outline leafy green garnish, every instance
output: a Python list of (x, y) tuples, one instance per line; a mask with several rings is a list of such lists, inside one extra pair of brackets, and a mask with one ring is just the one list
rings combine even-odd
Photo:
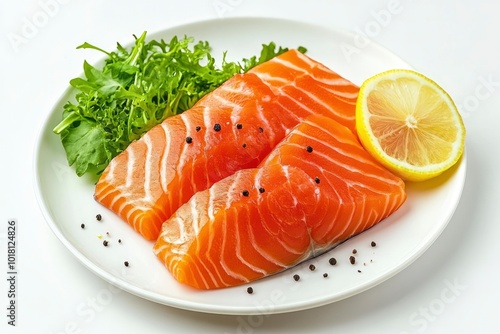
[[(154, 126), (162, 122), (165, 118), (182, 112), (192, 107), (199, 99), (219, 86), (235, 74), (244, 72), (288, 50), (287, 48), (278, 47), (272, 42), (263, 46), (259, 57), (253, 56), (240, 62), (228, 62), (224, 52), (221, 66), (217, 67), (208, 42), (202, 40), (191, 46), (194, 42), (193, 38), (185, 37), (181, 39), (174, 37), (169, 42), (153, 40), (146, 43), (146, 31), (135, 42), (134, 46), (129, 50), (119, 44), (115, 52), (108, 52), (88, 43), (81, 44), (78, 48), (85, 49), (94, 49), (107, 55), (102, 69), (97, 69), (85, 61), (83, 66), (84, 70), (84, 78), (73, 78), (69, 84), (77, 90), (76, 103), (68, 102), (64, 105), (63, 119), (53, 130), (56, 134), (60, 134), (69, 165), (75, 165), (77, 175), (81, 176), (92, 170), (102, 171), (116, 155)], [(299, 48), (300, 52), (305, 52), (305, 48)]]

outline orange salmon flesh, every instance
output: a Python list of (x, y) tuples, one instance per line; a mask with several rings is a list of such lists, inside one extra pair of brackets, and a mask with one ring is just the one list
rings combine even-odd
[(146, 239), (154, 241), (153, 252), (179, 282), (198, 289), (216, 289), (244, 284), (282, 271), (332, 248), (338, 244), (370, 228), (397, 210), (406, 199), (404, 182), (381, 166), (360, 144), (355, 131), (355, 108), (359, 87), (297, 50), (291, 50), (242, 74), (236, 75), (197, 102), (194, 107), (157, 125), (111, 161), (96, 185), (94, 198), (119, 216)]
[(295, 50), (291, 50), (255, 67), (248, 73), (235, 76), (200, 100), (194, 107), (181, 114), (169, 118), (146, 133), (141, 139), (134, 142), (123, 152), (113, 159), (101, 176), (95, 188), (95, 199), (118, 215), (148, 240), (157, 240), (162, 223), (197, 192), (207, 189), (214, 183), (242, 169), (256, 167), (285, 136), (290, 130), (311, 114), (322, 114), (334, 119), (355, 131), (355, 105), (359, 88), (321, 64)]

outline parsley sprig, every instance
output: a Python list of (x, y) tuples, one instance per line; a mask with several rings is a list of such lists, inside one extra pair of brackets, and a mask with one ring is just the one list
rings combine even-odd
[[(66, 152), (69, 165), (75, 165), (76, 175), (81, 176), (88, 172), (99, 173), (108, 165), (112, 158), (121, 152), (133, 141), (141, 137), (144, 133), (170, 116), (181, 113), (194, 105), (199, 99), (219, 86), (235, 74), (244, 72), (288, 50), (271, 43), (262, 45), (260, 56), (256, 56), (237, 62), (228, 62), (224, 52), (221, 66), (217, 66), (208, 42), (202, 41), (195, 43), (192, 37), (174, 37), (168, 42), (161, 40), (146, 41), (146, 32), (144, 32), (129, 50), (118, 43), (116, 51), (108, 52), (89, 43), (80, 44), (79, 49), (94, 49), (107, 55), (101, 70), (84, 61), (83, 65), (84, 77), (73, 78), (69, 84), (76, 89), (76, 103), (68, 102), (64, 105), (62, 121), (52, 130), (61, 136), (61, 141)], [(304, 48), (298, 50), (305, 52)]]

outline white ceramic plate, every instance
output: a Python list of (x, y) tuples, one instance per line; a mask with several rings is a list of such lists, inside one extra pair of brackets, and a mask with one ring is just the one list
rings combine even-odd
[[(59, 137), (52, 133), (52, 129), (60, 120), (63, 105), (75, 94), (70, 88), (54, 107), (40, 133), (35, 162), (36, 191), (42, 211), (52, 230), (65, 246), (87, 267), (105, 280), (129, 292), (152, 301), (184, 309), (223, 314), (264, 314), (286, 312), (310, 308), (341, 300), (366, 290), (390, 278), (418, 258), (438, 237), (449, 221), (459, 201), (465, 178), (466, 165), (464, 156), (456, 167), (431, 182), (407, 185), (408, 199), (398, 212), (376, 226), (321, 256), (280, 274), (243, 286), (213, 291), (197, 291), (177, 283), (152, 253), (152, 243), (144, 240), (116, 216), (93, 200), (93, 181), (86, 177), (78, 178), (68, 165)], [(392, 68), (411, 68), (408, 64), (386, 50), (359, 36), (350, 33), (297, 22), (262, 18), (237, 18), (202, 22), (178, 27), (149, 35), (149, 38), (169, 38), (174, 35), (189, 35), (198, 40), (208, 40), (214, 48), (214, 54), (219, 60), (224, 50), (228, 50), (228, 59), (237, 60), (260, 52), (261, 44), (274, 41), (279, 45), (291, 47), (304, 46), (308, 48), (308, 55), (320, 61), (358, 85), (371, 75)], [(356, 262), (353, 266), (349, 260), (353, 249), (357, 249)], [(333, 267), (328, 260), (334, 256), (338, 263)], [(301, 278), (298, 282), (293, 279), (293, 274), (299, 274)], [(98, 223), (95, 218), (99, 213), (104, 218)], [(251, 285), (254, 291), (251, 295), (245, 291)], [(109, 240), (108, 248), (103, 246), (103, 239)], [(316, 271), (309, 270), (310, 264), (315, 264)], [(129, 267), (124, 267), (124, 261), (129, 261)], [(376, 248), (370, 245), (372, 241), (376, 241)], [(68, 79), (75, 76), (69, 73)], [(79, 227), (83, 222), (86, 228)]]

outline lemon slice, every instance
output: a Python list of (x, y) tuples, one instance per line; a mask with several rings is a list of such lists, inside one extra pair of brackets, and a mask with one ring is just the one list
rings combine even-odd
[(448, 94), (435, 82), (423, 75), (414, 71), (403, 69), (397, 69), (380, 73), (366, 80), (361, 86), (356, 107), (356, 129), (360, 140), (364, 147), (385, 167), (403, 179), (409, 181), (423, 181), (434, 177), (444, 172), (456, 163), (463, 153), (465, 144), (465, 129), (463, 121), (454, 103)]

